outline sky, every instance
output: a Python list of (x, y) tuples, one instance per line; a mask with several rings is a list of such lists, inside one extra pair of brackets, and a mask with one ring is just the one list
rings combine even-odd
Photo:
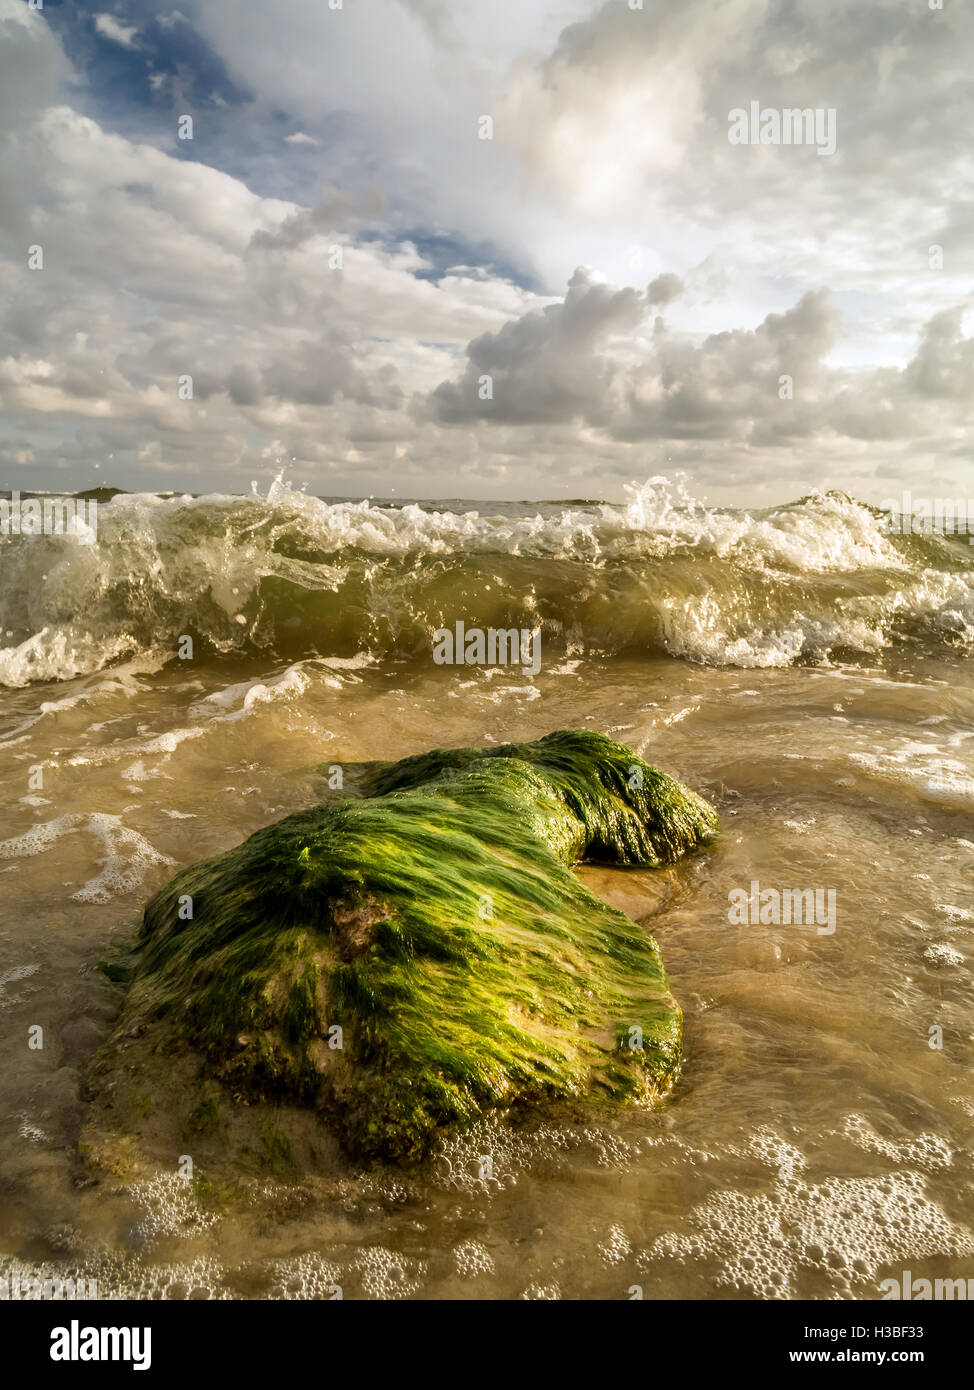
[[(495, 0), (180, 0), (179, 8), (136, 0), (0, 0), (0, 488), (68, 491), (108, 484), (132, 490), (245, 492), (280, 475), (318, 495), (620, 500), (626, 484), (683, 473), (695, 495), (717, 503), (760, 506), (835, 487), (877, 504), (898, 495), (974, 497), (971, 424), (974, 417), (974, 81), (974, 6), (967, 0)], [(787, 144), (788, 109), (818, 113)]]

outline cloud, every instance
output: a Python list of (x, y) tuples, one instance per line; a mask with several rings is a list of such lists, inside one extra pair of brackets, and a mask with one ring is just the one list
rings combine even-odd
[(571, 279), (563, 302), (530, 313), (472, 341), (467, 350), (467, 367), (459, 379), (439, 385), (430, 398), (434, 416), (443, 423), (457, 423), (478, 418), (507, 423), (544, 423), (583, 419), (591, 423), (602, 423), (610, 403), (612, 366), (600, 350), (612, 334), (626, 334), (635, 328), (645, 312), (645, 302), (635, 289), (609, 287), (585, 268), (579, 268)]
[[(962, 307), (938, 313), (924, 326), (916, 351), (904, 369), (842, 370), (828, 364), (842, 333), (841, 317), (828, 290), (809, 292), (786, 312), (769, 314), (754, 330), (730, 329), (696, 339), (670, 330), (662, 318), (646, 322), (661, 294), (678, 294), (676, 277), (658, 277), (644, 293), (612, 287), (582, 267), (573, 275), (563, 302), (528, 314), (470, 342), (462, 374), (437, 385), (423, 407), (440, 424), (543, 425), (579, 426), (597, 430), (605, 440), (709, 443), (713, 460), (730, 449), (828, 448), (839, 435), (855, 441), (914, 437), (918, 443), (969, 427), (974, 417), (974, 339), (962, 336)], [(947, 401), (955, 403), (950, 415), (943, 412)]]
[[(24, 82), (24, 139), (0, 147), (0, 179), (13, 189), (0, 280), (6, 298), (0, 378), (3, 459), (20, 470), (29, 462), (50, 484), (67, 471), (80, 486), (90, 484), (97, 465), (133, 483), (156, 472), (185, 487), (205, 471), (212, 481), (229, 469), (224, 486), (239, 487), (272, 443), (296, 469), (359, 471), (364, 445), (382, 469), (417, 431), (404, 408), (408, 387), (432, 388), (466, 340), (533, 302), (509, 283), (456, 274), (420, 280), (427, 263), (410, 242), (356, 241), (342, 230), (343, 267), (334, 268), (315, 221), (355, 224), (360, 210), (337, 197), (313, 209), (258, 195), (235, 177), (193, 159), (117, 135), (67, 106), (48, 105), (66, 66), (46, 24), (22, 21), (18, 11), (13, 32)], [(28, 272), (25, 250), (34, 240), (43, 246), (43, 270)], [(181, 400), (177, 387), (182, 376), (193, 377), (193, 399)]]
[(316, 237), (327, 236), (333, 240), (341, 234), (377, 221), (385, 206), (381, 193), (371, 190), (356, 198), (331, 184), (323, 184), (319, 191), (319, 199), (313, 207), (296, 209), (284, 221), (270, 229), (259, 229), (253, 236), (253, 246), (260, 248), (295, 248)]
[(135, 47), (134, 39), (138, 31), (136, 26), (126, 26), (115, 17), (107, 13), (99, 13), (94, 16), (95, 28), (101, 36), (124, 47), (131, 48)]
[(651, 282), (647, 289), (647, 303), (651, 306), (664, 307), (682, 295), (686, 287), (680, 277), (672, 273), (666, 273), (658, 276)]
[[(281, 463), (318, 490), (511, 495), (618, 494), (620, 483), (677, 466), (734, 502), (837, 485), (885, 496), (892, 474), (961, 480), (969, 470), (973, 350), (964, 319), (974, 275), (969, 140), (974, 100), (966, 69), (974, 12), (874, 0), (842, 9), (807, 0), (614, 4), (388, 0), (336, 10), (295, 0), (258, 8), (238, 0), (189, 0), (162, 17), (138, 0), (92, 25), (64, 5), (33, 12), (19, 0), (0, 1), (0, 293), (3, 297), (0, 461), (42, 485), (100, 481), (235, 488)], [(726, 115), (753, 98), (766, 106), (835, 106), (838, 152), (729, 145)], [(177, 142), (173, 112), (195, 112), (195, 140)], [(44, 270), (27, 269), (27, 247), (43, 247)], [(493, 117), (493, 140), (477, 138), (482, 115)], [(192, 375), (193, 400), (180, 400), (177, 382)], [(299, 159), (280, 146), (322, 151)]]
[(963, 337), (963, 322), (966, 306), (956, 306), (937, 314), (926, 324), (917, 353), (903, 374), (905, 380), (920, 395), (947, 400), (974, 400), (974, 339)]

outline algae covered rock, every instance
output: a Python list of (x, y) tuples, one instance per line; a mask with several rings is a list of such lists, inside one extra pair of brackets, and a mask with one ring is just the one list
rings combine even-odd
[(646, 930), (593, 895), (570, 870), (580, 860), (655, 867), (673, 861), (717, 833), (717, 815), (701, 798), (601, 734), (558, 732), (533, 743), (433, 752), (392, 764), (367, 764), (356, 795), (295, 814), (256, 833), (236, 849), (184, 870), (152, 898), (145, 911), (133, 980), (119, 1021), (118, 1035), (146, 1037), (157, 1054), (190, 1056), (237, 1101), (293, 1104), (314, 1110), (354, 1157), (401, 1161), (424, 1156), (443, 1129), (472, 1123), (488, 1110), (568, 1098), (646, 1102), (669, 1088), (680, 1059), (681, 1013), (669, 990), (657, 943)]

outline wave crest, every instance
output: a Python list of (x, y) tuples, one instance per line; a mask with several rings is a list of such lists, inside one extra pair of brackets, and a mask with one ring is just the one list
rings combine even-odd
[(462, 619), (469, 627), (541, 627), (547, 653), (613, 655), (659, 652), (716, 665), (763, 666), (877, 651), (907, 641), (970, 647), (974, 642), (974, 562), (968, 547), (947, 537), (890, 535), (879, 511), (840, 493), (816, 494), (785, 505), (753, 512), (708, 507), (677, 484), (655, 477), (619, 505), (592, 502), (499, 505), (489, 510), (461, 504), (382, 506), (368, 502), (326, 502), (276, 482), (265, 496), (119, 494), (99, 507), (97, 547), (59, 538), (10, 536), (0, 539), (0, 682), (10, 687), (86, 675), (135, 654), (174, 658), (179, 638), (192, 635), (198, 654), (216, 657), (256, 650), (289, 659), (312, 655), (348, 658), (360, 652), (407, 658), (428, 657), (433, 631)]

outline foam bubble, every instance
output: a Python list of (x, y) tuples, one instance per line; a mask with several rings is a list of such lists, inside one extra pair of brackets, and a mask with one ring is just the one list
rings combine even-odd
[(923, 1176), (907, 1171), (881, 1177), (832, 1178), (805, 1186), (800, 1180), (779, 1182), (773, 1192), (751, 1195), (735, 1190), (719, 1191), (688, 1214), (689, 1231), (674, 1231), (661, 1236), (639, 1259), (643, 1268), (669, 1258), (680, 1262), (713, 1261), (718, 1265), (716, 1284), (770, 1300), (797, 1296), (796, 1285), (803, 1273), (815, 1272), (829, 1276), (841, 1296), (853, 1296), (853, 1290), (874, 1279), (882, 1267), (933, 1257), (969, 1257), (974, 1255), (974, 1232), (955, 1224), (925, 1192)]
[(974, 911), (957, 905), (947, 904), (936, 904), (936, 911), (947, 918), (953, 924), (974, 923)]
[(181, 1177), (175, 1173), (160, 1173), (120, 1189), (134, 1200), (144, 1213), (132, 1232), (143, 1245), (151, 1244), (162, 1236), (190, 1237), (199, 1235), (217, 1223), (217, 1216), (200, 1208), (192, 1181)]
[(453, 1256), (458, 1275), (465, 1279), (473, 1279), (494, 1273), (494, 1261), (486, 1246), (475, 1240), (467, 1240), (454, 1247)]
[(368, 1297), (383, 1300), (407, 1298), (419, 1289), (426, 1270), (426, 1263), (380, 1246), (371, 1246), (359, 1250), (355, 1255), (354, 1265), (360, 1277), (363, 1289)]
[(845, 1119), (841, 1133), (864, 1150), (882, 1155), (895, 1161), (928, 1171), (951, 1167), (954, 1155), (950, 1147), (942, 1137), (934, 1133), (922, 1132), (914, 1137), (901, 1143), (882, 1138), (866, 1118), (858, 1114), (850, 1114)]
[(296, 1301), (325, 1301), (334, 1299), (337, 1290), (342, 1288), (342, 1268), (315, 1252), (308, 1252), (291, 1257), (266, 1261), (262, 1267), (269, 1277), (269, 1285), (262, 1296), (271, 1300)]
[(933, 943), (925, 948), (923, 954), (925, 959), (935, 966), (958, 966), (964, 964), (964, 956), (958, 951), (947, 943)]
[[(223, 1301), (235, 1296), (226, 1286), (226, 1270), (217, 1260), (203, 1255), (186, 1262), (153, 1264), (131, 1257), (125, 1257), (84, 1246), (76, 1233), (71, 1233), (66, 1243), (73, 1249), (73, 1257), (62, 1261), (27, 1264), (13, 1257), (0, 1257), (0, 1300), (13, 1297), (14, 1279), (19, 1278), (22, 1298), (44, 1299), (43, 1284), (52, 1280), (51, 1301), (59, 1302), (83, 1280), (85, 1289), (95, 1280), (98, 1301), (135, 1300), (196, 1300)], [(23, 1290), (28, 1280), (37, 1280), (43, 1288), (28, 1295)]]
[(0, 1008), (6, 1007), (13, 1002), (7, 994), (7, 986), (32, 976), (38, 972), (40, 968), (38, 964), (27, 964), (9, 970), (0, 974)]
[(623, 1262), (632, 1252), (632, 1244), (623, 1228), (618, 1225), (611, 1225), (605, 1238), (597, 1247), (599, 1253), (605, 1264), (614, 1265)]

